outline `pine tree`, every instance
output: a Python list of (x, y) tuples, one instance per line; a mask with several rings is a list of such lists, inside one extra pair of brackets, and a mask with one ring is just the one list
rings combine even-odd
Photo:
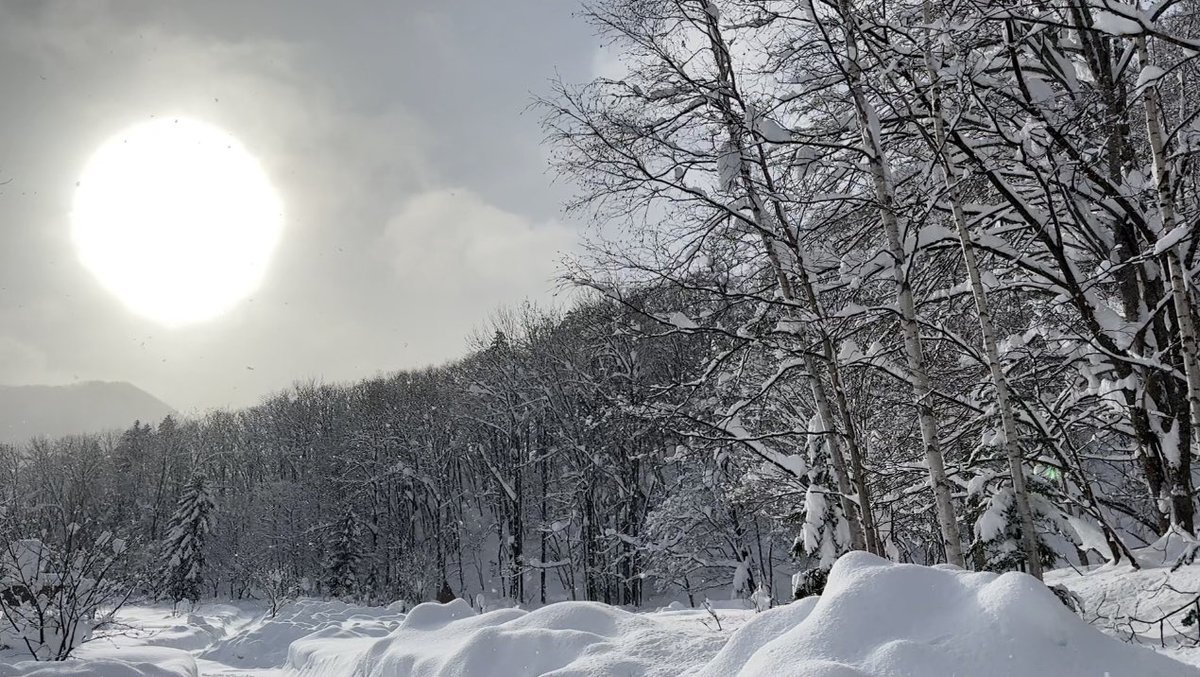
[(353, 510), (348, 510), (336, 531), (326, 566), (327, 574), (327, 587), (332, 596), (337, 597), (354, 596), (358, 591), (358, 571), (361, 560), (361, 525)]
[(216, 506), (206, 479), (202, 474), (195, 474), (189, 482), (178, 502), (169, 524), (168, 534), (164, 543), (164, 558), (163, 575), (167, 592), (175, 604), (185, 599), (191, 601), (193, 605), (199, 600), (202, 588), (205, 553), (205, 542), (213, 527), (213, 518)]

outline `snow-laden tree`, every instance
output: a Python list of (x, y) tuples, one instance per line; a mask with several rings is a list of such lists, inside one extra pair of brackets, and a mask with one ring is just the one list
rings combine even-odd
[(207, 542), (212, 531), (216, 505), (209, 482), (201, 472), (192, 476), (178, 501), (176, 509), (168, 523), (167, 533), (162, 545), (162, 577), (165, 594), (176, 604), (186, 599), (195, 605), (204, 594), (204, 578), (206, 570)]
[[(655, 314), (657, 333), (711, 334), (715, 340), (702, 378), (679, 384), (691, 400), (670, 410), (771, 464), (797, 448), (778, 412), (797, 405), (801, 421), (818, 414), (840, 444), (828, 446), (830, 476), (851, 527), (851, 546), (880, 549), (885, 530), (901, 552), (919, 540), (922, 554), (963, 564), (972, 526), (963, 519), (963, 490), (977, 478), (1006, 483), (1022, 540), (1010, 564), (1038, 575), (1040, 529), (1025, 480), (1039, 468), (1053, 467), (1055, 500), (1067, 502), (1077, 542), (1100, 530), (1110, 559), (1128, 555), (1115, 527), (1192, 530), (1194, 495), (1190, 477), (1195, 360), (1191, 281), (1176, 210), (1196, 214), (1190, 90), (1162, 87), (1165, 78), (1193, 71), (1195, 22), (1166, 3), (1145, 14), (1126, 4), (1082, 2), (1063, 7), (999, 10), (985, 3), (754, 2), (693, 0), (608, 0), (591, 4), (585, 15), (627, 55), (622, 75), (561, 87), (543, 105), (558, 164), (580, 187), (578, 206), (606, 221), (625, 221), (634, 237), (611, 237), (594, 246), (572, 276), (612, 298), (628, 304), (645, 288), (687, 290), (688, 302)], [(1149, 494), (1130, 509), (1131, 487), (1106, 468), (1132, 460)], [(757, 369), (761, 383), (730, 402), (704, 398), (751, 371)], [(932, 502), (914, 491), (920, 467), (932, 489)], [(907, 405), (892, 393), (897, 382), (914, 394)], [(784, 400), (798, 383), (811, 392)], [(865, 437), (879, 438), (869, 458)], [(938, 534), (925, 532), (932, 512)]]
[(362, 538), (363, 531), (360, 519), (353, 509), (348, 509), (335, 526), (328, 547), (328, 558), (326, 564), (326, 589), (331, 596), (353, 599), (361, 593)]

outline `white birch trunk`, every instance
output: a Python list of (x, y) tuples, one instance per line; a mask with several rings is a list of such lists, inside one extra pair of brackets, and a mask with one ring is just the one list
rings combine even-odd
[[(736, 85), (727, 46), (721, 33), (717, 17), (706, 0), (697, 0), (703, 14), (711, 48), (718, 71), (718, 81), (723, 91), (725, 124), (733, 152), (738, 154), (740, 180), (750, 203), (752, 218), (761, 237), (778, 284), (781, 296), (790, 304), (795, 305), (797, 300), (794, 288), (773, 245), (770, 219), (764, 212), (763, 203), (750, 169), (745, 160), (746, 155), (745, 130), (742, 122), (733, 114), (731, 93)], [(850, 499), (851, 485), (837, 432), (838, 428), (833, 417), (825, 387), (812, 358), (806, 355), (805, 359), (806, 377), (817, 407), (828, 441), (832, 469), (839, 492), (841, 505), (851, 534), (851, 549), (865, 549), (866, 539), (855, 502)]]
[[(1035, 525), (1022, 465), (1023, 460), (1018, 441), (1018, 434), (1010, 401), (1008, 385), (1000, 360), (992, 317), (986, 291), (982, 283), (975, 252), (958, 192), (957, 186), (961, 173), (952, 155), (945, 151), (946, 145), (937, 62), (934, 56), (931, 39), (926, 39), (925, 58), (931, 84), (930, 107), (936, 148), (955, 226), (960, 242), (981, 331), (981, 337), (1001, 420), (1003, 443), (1014, 493), (1014, 500), (1022, 533), (1022, 541), (1028, 572), (1040, 580), (1044, 574), (1038, 552)], [(925, 23), (932, 27), (932, 14), (927, 0), (924, 4)]]
[[(1162, 253), (1166, 261), (1185, 372), (1190, 429), (1189, 442), (1200, 432), (1200, 366), (1196, 360), (1200, 351), (1194, 326), (1185, 271), (1179, 253), (1180, 245), (1176, 243), (1166, 248)], [(1148, 82), (1143, 85), (1143, 101), (1155, 183), (1157, 201), (1162, 225), (1163, 238), (1170, 238), (1175, 228), (1184, 227), (1178, 223), (1171, 188), (1172, 176), (1166, 153), (1161, 101), (1157, 83)], [(1169, 479), (1171, 490), (1171, 518), (1173, 523), (1179, 524), (1180, 509), (1176, 506), (1177, 502), (1187, 501), (1189, 505), (1192, 500), (1187, 484), (1179, 481), (1181, 458), (1191, 451), (1180, 448), (1175, 455), (1167, 458), (1172, 475)], [(1136, 37), (1136, 50), (1143, 69), (1151, 67), (1146, 37)]]
[(848, 87), (854, 102), (866, 157), (892, 264), (893, 276), (897, 286), (897, 301), (911, 381), (936, 510), (948, 562), (965, 568), (960, 531), (938, 436), (938, 427), (932, 403), (933, 392), (926, 367), (912, 291), (903, 267), (907, 259), (895, 213), (895, 194), (878, 131), (877, 118), (863, 91), (861, 67), (858, 61), (859, 42), (854, 16), (847, 0), (839, 0), (837, 7), (843, 24), (847, 51), (845, 63)]

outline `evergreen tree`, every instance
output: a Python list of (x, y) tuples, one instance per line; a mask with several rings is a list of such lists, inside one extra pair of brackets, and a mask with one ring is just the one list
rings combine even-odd
[(362, 559), (361, 548), (362, 529), (358, 519), (353, 510), (347, 510), (335, 533), (326, 566), (327, 574), (327, 586), (330, 594), (335, 597), (352, 597), (359, 592), (358, 578), (359, 565)]
[(216, 506), (207, 481), (203, 475), (197, 474), (190, 480), (178, 502), (177, 507), (170, 521), (168, 532), (164, 545), (164, 557), (163, 576), (168, 594), (176, 604), (185, 599), (195, 604), (200, 598), (202, 585), (205, 554), (205, 542), (213, 527), (213, 517)]
[(454, 601), (457, 597), (450, 586), (449, 582), (445, 578), (436, 596), (436, 601), (440, 603), (445, 604)]

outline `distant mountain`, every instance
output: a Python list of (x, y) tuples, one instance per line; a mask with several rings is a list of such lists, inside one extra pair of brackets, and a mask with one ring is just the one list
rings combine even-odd
[(0, 386), (0, 442), (22, 442), (36, 436), (58, 436), (71, 434), (126, 429), (136, 420), (156, 424), (164, 417), (175, 412), (171, 407), (148, 393), (127, 382), (111, 382), (92, 381), (62, 386)]

